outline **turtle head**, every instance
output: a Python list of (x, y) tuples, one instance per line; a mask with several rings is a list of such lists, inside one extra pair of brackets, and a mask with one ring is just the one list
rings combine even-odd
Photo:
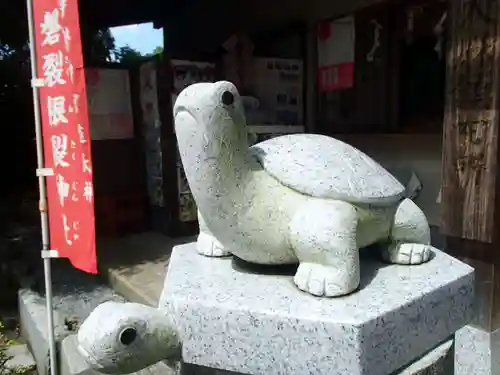
[(246, 123), (244, 111), (243, 102), (236, 87), (231, 83), (227, 81), (221, 81), (213, 83), (199, 83), (193, 84), (185, 88), (178, 96), (174, 106), (175, 129), (177, 134), (186, 132), (189, 133), (202, 131), (203, 133), (216, 138), (221, 137), (227, 137), (233, 134), (243, 134), (246, 140)]
[(99, 372), (106, 374), (127, 374), (141, 370), (163, 360), (180, 358), (180, 342), (172, 320), (160, 311), (151, 307), (134, 303), (121, 303), (109, 301), (99, 305), (82, 324), (77, 334), (78, 349), (90, 367)]

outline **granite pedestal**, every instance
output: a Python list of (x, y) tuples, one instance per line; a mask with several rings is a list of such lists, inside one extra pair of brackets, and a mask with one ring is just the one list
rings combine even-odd
[(438, 250), (430, 262), (419, 266), (387, 265), (377, 260), (373, 251), (367, 250), (362, 252), (361, 285), (355, 293), (341, 298), (316, 298), (297, 289), (292, 280), (295, 267), (256, 267), (233, 258), (207, 258), (197, 254), (195, 243), (174, 247), (159, 307), (173, 313), (183, 342), (182, 355), (184, 363), (204, 370), (194, 371), (205, 374), (207, 368), (247, 374), (321, 374), (378, 375), (420, 373), (410, 370), (413, 363), (434, 354), (449, 343), (455, 332), (469, 322), (473, 315), (474, 279), (473, 269)]

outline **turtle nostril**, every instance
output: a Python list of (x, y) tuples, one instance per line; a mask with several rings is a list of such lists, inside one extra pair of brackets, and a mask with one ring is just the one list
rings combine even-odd
[(222, 93), (221, 100), (223, 104), (228, 106), (233, 104), (234, 102), (234, 94), (229, 91), (225, 91)]
[(129, 345), (133, 343), (137, 336), (137, 331), (133, 328), (127, 328), (121, 332), (119, 338), (120, 342), (124, 345)]

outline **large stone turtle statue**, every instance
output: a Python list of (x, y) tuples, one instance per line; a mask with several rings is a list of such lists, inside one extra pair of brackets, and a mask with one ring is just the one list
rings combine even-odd
[[(264, 264), (300, 264), (293, 280), (301, 290), (317, 296), (334, 297), (351, 293), (358, 287), (360, 280), (359, 248), (380, 242), (383, 258), (389, 262), (401, 264), (419, 264), (429, 260), (431, 253), (429, 225), (424, 214), (412, 200), (405, 198), (405, 188), (388, 172), (369, 157), (352, 146), (327, 136), (300, 134), (277, 137), (249, 147), (245, 118), (240, 97), (234, 85), (228, 82), (192, 84), (178, 96), (174, 109), (176, 136), (186, 175), (199, 209), (200, 232), (197, 244), (198, 252), (206, 256), (227, 256), (232, 254), (248, 262)], [(164, 359), (179, 360), (181, 344), (172, 312), (132, 303), (105, 302), (96, 308), (83, 323), (78, 332), (79, 349), (89, 365), (100, 372), (109, 374), (132, 373)]]
[(331, 137), (309, 134), (296, 134), (277, 137), (249, 147), (244, 112), (238, 91), (232, 83), (223, 81), (214, 83), (199, 83), (189, 86), (178, 96), (174, 109), (176, 136), (187, 179), (199, 210), (200, 228), (198, 247), (200, 253), (207, 256), (224, 256), (232, 254), (248, 262), (263, 264), (279, 264), (300, 263), (293, 282), (302, 290), (317, 296), (335, 297), (350, 293), (358, 287), (360, 279), (359, 249), (378, 242), (383, 243), (382, 256), (386, 261), (401, 264), (420, 264), (430, 259), (430, 229), (425, 215), (413, 201), (405, 198), (405, 187), (379, 164), (357, 149)]

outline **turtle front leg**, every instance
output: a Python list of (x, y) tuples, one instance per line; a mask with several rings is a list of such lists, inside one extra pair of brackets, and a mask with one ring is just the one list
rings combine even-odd
[(199, 211), (198, 210), (199, 233), (197, 241), (197, 250), (199, 254), (209, 257), (222, 257), (231, 255), (231, 253), (224, 249), (223, 245), (216, 239), (206, 225), (206, 224)]
[(351, 293), (360, 285), (360, 272), (359, 253), (356, 241), (356, 232), (358, 219), (356, 210), (351, 204), (339, 201), (312, 200), (297, 211), (290, 224), (290, 242), (300, 263), (294, 278), (295, 283), (299, 289), (317, 296), (335, 297)]
[(382, 256), (385, 261), (397, 264), (420, 264), (426, 262), (430, 259), (432, 246), (430, 245), (431, 241), (429, 224), (425, 215), (421, 209), (410, 199), (405, 199), (400, 203), (393, 220), (389, 246), (382, 248)]

